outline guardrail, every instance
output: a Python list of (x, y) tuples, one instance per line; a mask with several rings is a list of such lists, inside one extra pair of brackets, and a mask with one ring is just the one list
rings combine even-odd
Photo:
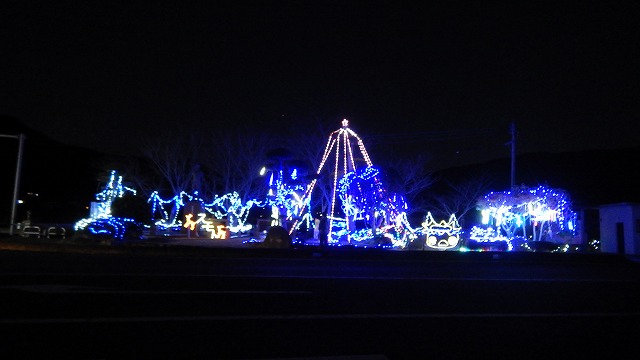
[(40, 238), (42, 234), (41, 229), (39, 226), (29, 225), (30, 226), (25, 226), (22, 231), (22, 236), (27, 237), (35, 237)]

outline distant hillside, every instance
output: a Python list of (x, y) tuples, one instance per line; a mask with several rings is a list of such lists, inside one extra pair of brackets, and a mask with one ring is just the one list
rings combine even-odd
[[(515, 184), (536, 187), (540, 185), (563, 189), (569, 193), (575, 208), (586, 208), (604, 204), (624, 202), (640, 202), (640, 147), (633, 148), (606, 150), (595, 150), (561, 153), (534, 153), (517, 155), (515, 163)], [(433, 174), (436, 178), (455, 182), (480, 176), (486, 174), (496, 180), (493, 187), (495, 191), (504, 191), (510, 189), (511, 173), (511, 159), (505, 158), (479, 164), (442, 170)], [(439, 191), (443, 189), (441, 181), (433, 186), (433, 191)]]
[[(99, 172), (99, 165), (105, 155), (86, 149), (61, 144), (25, 125), (18, 120), (10, 117), (0, 116), (0, 135), (25, 135), (19, 193), (19, 199), (29, 202), (33, 210), (31, 216), (34, 221), (57, 223), (65, 223), (74, 222), (88, 215), (88, 207), (95, 196), (97, 185), (96, 177)], [(0, 226), (6, 227), (10, 221), (19, 140), (3, 137), (0, 142), (0, 158), (4, 167), (2, 185), (0, 192)], [(17, 205), (16, 222), (24, 221), (26, 205)]]

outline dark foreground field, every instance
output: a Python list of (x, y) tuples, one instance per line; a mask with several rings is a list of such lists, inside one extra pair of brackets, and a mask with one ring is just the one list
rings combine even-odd
[(405, 252), (371, 249), (275, 249), (163, 245), (159, 246), (86, 246), (59, 245), (66, 248), (11, 248), (9, 240), (0, 242), (0, 295), (3, 299), (0, 316), (5, 333), (0, 341), (2, 353), (21, 358), (198, 358), (221, 359), (412, 359), (491, 358), (495, 359), (534, 358), (620, 358), (635, 353), (640, 320), (640, 264), (620, 256), (600, 254), (497, 253), (485, 252), (461, 253)]

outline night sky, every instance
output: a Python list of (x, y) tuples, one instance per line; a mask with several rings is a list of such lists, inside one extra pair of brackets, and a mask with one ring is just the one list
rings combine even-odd
[(561, 2), (461, 2), (345, 1), (236, 1), (122, 1), (18, 1), (0, 5), (2, 55), (0, 59), (0, 114), (14, 117), (64, 143), (120, 154), (136, 154), (139, 140), (157, 133), (227, 128), (244, 121), (256, 127), (289, 128), (292, 122), (324, 122), (337, 130), (341, 118), (348, 118), (355, 132), (378, 144), (393, 146), (402, 143), (435, 155), (440, 163), (462, 164), (509, 156), (509, 124), (516, 123), (518, 153), (639, 146), (637, 131), (640, 114), (640, 27), (637, 23), (638, 3), (601, 1)]

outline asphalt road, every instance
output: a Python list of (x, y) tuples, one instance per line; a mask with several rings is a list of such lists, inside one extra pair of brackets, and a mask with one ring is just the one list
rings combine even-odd
[(526, 253), (432, 253), (340, 249), (324, 252), (314, 249), (219, 249), (185, 252), (132, 250), (108, 253), (0, 251), (0, 322), (4, 335), (0, 337), (2, 358), (85, 358), (98, 359), (145, 358), (270, 359), (436, 359), (609, 358), (628, 358), (630, 350), (637, 355), (637, 340), (640, 333), (640, 263), (613, 255)]

